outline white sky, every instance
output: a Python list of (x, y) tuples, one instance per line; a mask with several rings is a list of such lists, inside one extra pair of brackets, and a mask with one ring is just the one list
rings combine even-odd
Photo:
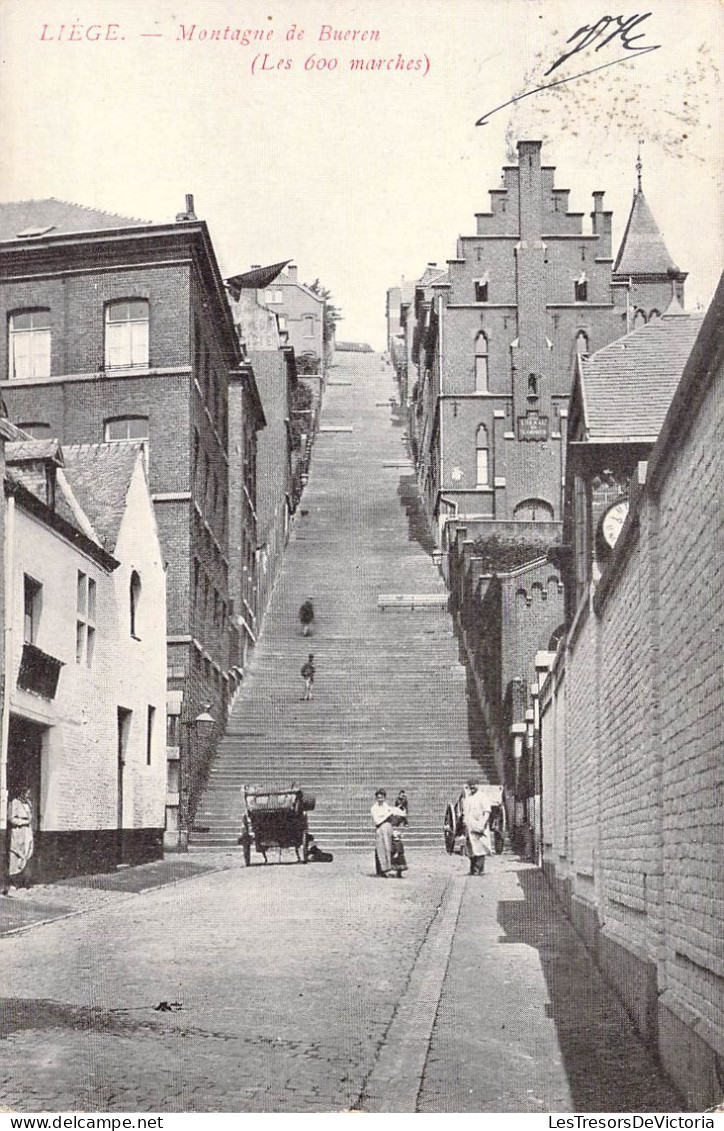
[[(721, 7), (716, 0), (657, 0), (621, 15), (652, 11), (636, 31), (661, 49), (526, 99), (475, 128), (480, 115), (531, 87), (598, 66), (624, 54), (619, 41), (577, 54), (546, 80), (542, 74), (564, 50), (564, 41), (578, 28), (620, 8), (580, 0), (238, 0), (5, 0), (0, 5), (0, 95), (4, 136), (0, 166), (0, 200), (53, 197), (157, 221), (172, 220), (192, 191), (198, 215), (208, 222), (224, 274), (238, 273), (252, 264), (293, 258), (305, 282), (320, 277), (344, 313), (338, 336), (383, 345), (385, 289), (455, 254), (456, 236), (475, 232), (473, 212), (488, 210), (487, 189), (497, 187), (508, 144), (520, 137), (544, 139), (544, 161), (558, 167), (556, 184), (571, 189), (571, 209), (590, 213), (592, 190), (606, 189), (605, 206), (614, 210), (614, 251), (618, 245), (631, 203), (638, 138), (643, 138), (644, 190), (676, 263), (689, 273), (687, 306), (709, 303), (722, 260)], [(273, 29), (276, 37), (264, 45), (176, 41), (179, 25)], [(399, 52), (405, 59), (429, 58), (430, 72), (350, 72), (351, 58), (395, 58)], [(61, 22), (68, 37), (72, 19), (80, 24), (119, 23), (122, 42), (73, 42), (58, 38)], [(380, 31), (379, 43), (319, 43), (321, 24)], [(271, 60), (291, 59), (291, 70), (250, 73), (253, 57), (266, 50)], [(339, 59), (334, 72), (304, 71), (304, 62), (311, 53)], [(283, 35), (293, 23), (307, 31), (303, 42), (287, 43)]]

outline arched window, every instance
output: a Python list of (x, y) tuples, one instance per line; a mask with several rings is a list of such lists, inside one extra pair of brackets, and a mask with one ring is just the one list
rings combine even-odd
[(132, 367), (147, 367), (149, 363), (149, 305), (146, 299), (128, 299), (108, 303), (106, 307), (105, 350), (105, 364), (107, 368)]
[(51, 344), (50, 309), (21, 310), (11, 314), (8, 321), (9, 371), (8, 378), (20, 380), (46, 377), (50, 376)]
[(138, 614), (141, 592), (141, 581), (139, 573), (134, 569), (131, 574), (129, 589), (130, 621), (130, 630), (131, 634), (134, 638), (138, 638)]
[(644, 311), (640, 309), (636, 309), (633, 320), (633, 328), (638, 329), (646, 324), (646, 316)]
[(475, 341), (475, 387), (477, 392), (489, 392), (488, 352), (488, 341), (484, 332), (480, 331), (477, 335)]
[(513, 519), (520, 521), (552, 521), (554, 516), (553, 508), (549, 503), (541, 499), (533, 498), (524, 500), (515, 507)]
[(661, 317), (660, 312), (655, 308), (650, 311), (649, 317), (649, 323), (656, 320)]
[(575, 347), (576, 354), (580, 356), (587, 356), (589, 353), (589, 339), (587, 333), (583, 330), (579, 330), (576, 336)]
[(527, 399), (530, 401), (534, 401), (538, 400), (539, 394), (539, 379), (534, 373), (530, 373), (528, 379), (528, 388)]
[(488, 435), (486, 427), (481, 424), (477, 430), (476, 439), (476, 482), (478, 487), (484, 487), (489, 485), (490, 479), (490, 456), (488, 444)]

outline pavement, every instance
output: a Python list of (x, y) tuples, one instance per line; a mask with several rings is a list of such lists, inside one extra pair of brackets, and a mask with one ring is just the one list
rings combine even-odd
[(7, 896), (0, 896), (0, 937), (22, 932), (34, 926), (126, 900), (138, 894), (212, 871), (222, 870), (238, 857), (237, 853), (219, 852), (199, 860), (185, 855), (170, 856), (164, 859), (133, 867), (122, 867), (113, 872), (78, 876), (25, 889), (11, 888)]
[(447, 1113), (473, 1111), (566, 1112), (681, 1111), (679, 1100), (636, 1034), (618, 998), (603, 980), (536, 869), (507, 854), (491, 860), (487, 876), (469, 879), (466, 860), (431, 851), (416, 852), (404, 880), (378, 880), (369, 851), (339, 853), (332, 864), (299, 866), (290, 852), (279, 863), (243, 868), (238, 852), (179, 858), (133, 870), (121, 887), (49, 885), (40, 903), (59, 908), (82, 892), (86, 906), (0, 940), (0, 1106), (13, 1111), (263, 1112), (407, 1111)]

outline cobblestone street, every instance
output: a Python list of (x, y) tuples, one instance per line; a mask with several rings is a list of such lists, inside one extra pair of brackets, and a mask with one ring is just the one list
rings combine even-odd
[(677, 1110), (676, 1099), (637, 1040), (621, 1007), (597, 975), (576, 937), (546, 894), (539, 873), (505, 854), (482, 880), (466, 879), (466, 861), (439, 852), (418, 853), (405, 880), (381, 883), (373, 874), (371, 854), (341, 853), (331, 865), (300, 867), (285, 856), (282, 863), (244, 869), (237, 854), (202, 857), (205, 864), (225, 869), (143, 892), (98, 893), (97, 905), (63, 919), (30, 928), (2, 940), (0, 1105), (18, 1111), (340, 1111), (508, 1111)]

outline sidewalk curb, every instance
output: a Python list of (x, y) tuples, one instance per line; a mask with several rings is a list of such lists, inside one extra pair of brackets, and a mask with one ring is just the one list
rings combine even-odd
[(99, 903), (91, 906), (69, 911), (61, 914), (43, 919), (0, 933), (0, 945), (2, 940), (14, 937), (44, 926), (99, 911), (103, 911), (149, 894), (201, 878), (204, 875), (216, 874), (232, 869), (232, 864), (216, 868), (210, 868), (206, 871), (195, 875), (185, 876), (146, 888), (140, 891), (122, 894), (117, 900)]

